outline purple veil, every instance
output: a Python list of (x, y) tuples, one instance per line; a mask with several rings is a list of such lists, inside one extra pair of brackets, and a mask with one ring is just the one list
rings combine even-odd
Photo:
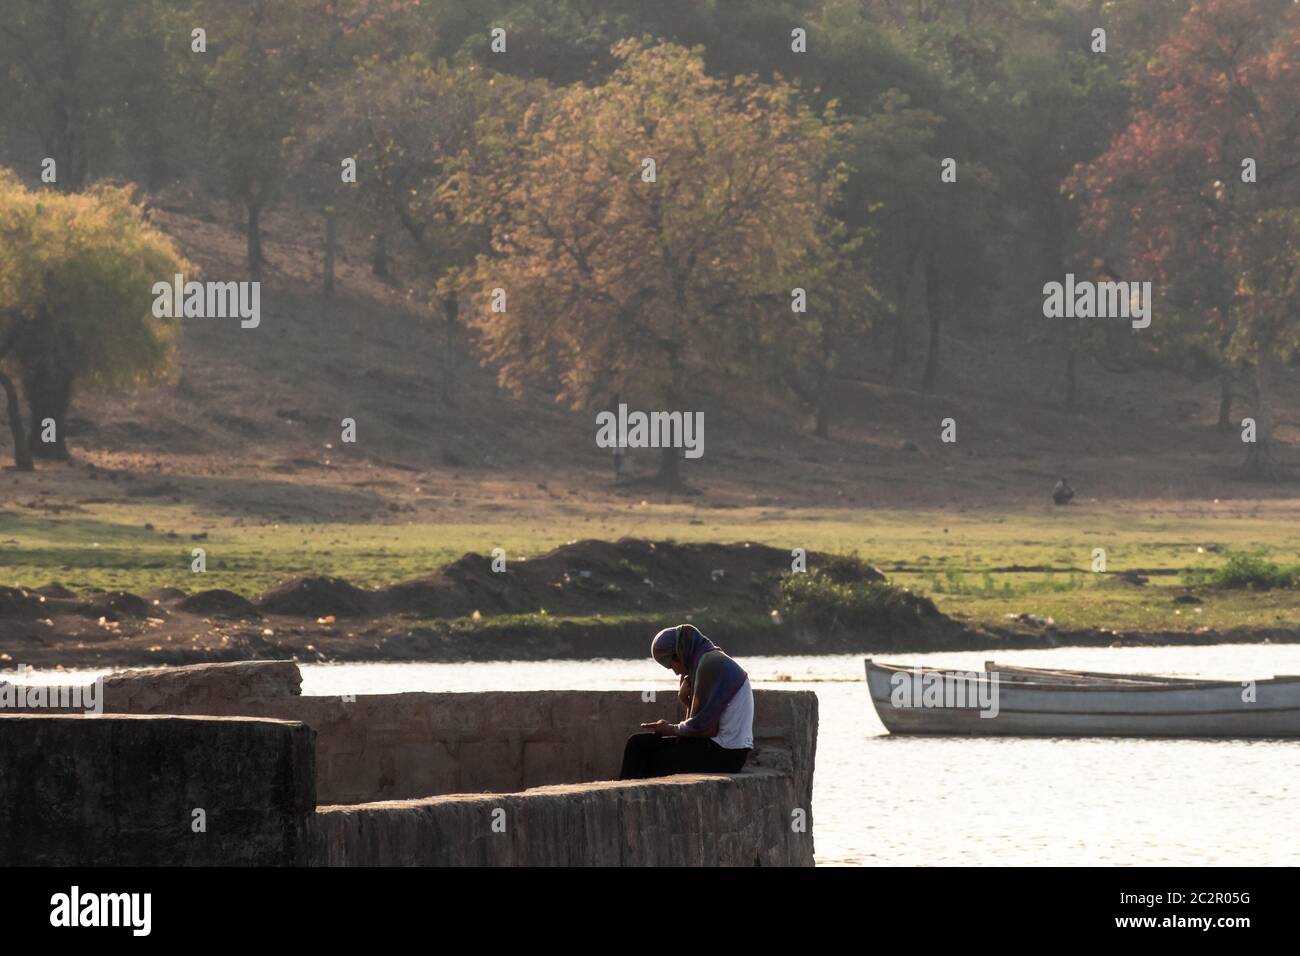
[(717, 734), (721, 716), (727, 705), (748, 679), (746, 672), (693, 625), (684, 624), (660, 631), (652, 641), (651, 652), (653, 658), (663, 666), (670, 667), (674, 654), (684, 663), (686, 674), (691, 681), (693, 693), (688, 719), (678, 725), (678, 736), (713, 736)]

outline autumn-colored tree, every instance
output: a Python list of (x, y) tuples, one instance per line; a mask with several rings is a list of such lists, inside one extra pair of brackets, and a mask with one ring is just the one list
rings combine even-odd
[[(476, 319), (486, 358), (498, 364), (502, 386), (517, 392), (530, 382), (555, 385), (560, 399), (576, 407), (591, 407), (613, 393), (682, 411), (698, 378), (717, 386), (750, 382), (783, 338), (773, 327), (790, 321), (791, 289), (800, 286), (811, 253), (824, 251), (825, 221), (839, 182), (831, 162), (840, 128), (833, 115), (815, 115), (790, 84), (739, 77), (729, 84), (706, 75), (700, 53), (675, 45), (624, 41), (613, 50), (623, 65), (601, 86), (575, 85), (560, 91), (531, 117), (534, 126), (518, 143), (510, 165), (473, 180), (466, 194), (491, 211), (493, 255), (482, 257), (469, 285), (476, 291)], [(679, 450), (663, 449), (658, 479), (670, 488), (680, 485)], [(504, 311), (490, 310), (493, 288), (507, 296)]]
[[(153, 283), (190, 269), (167, 238), (144, 221), (126, 188), (93, 187), (81, 195), (26, 190), (10, 171), (0, 169), (0, 331), (0, 386), (5, 392), (17, 466), (31, 468), (31, 457), (66, 458), (66, 418), (74, 383), (126, 386), (156, 377), (168, 369), (174, 330), (172, 322), (153, 317)], [(14, 378), (22, 380), (30, 412), (30, 428), (24, 430)], [(42, 441), (46, 419), (54, 423), (54, 442)]]
[[(1256, 441), (1248, 446), (1247, 472), (1260, 477), (1275, 470), (1271, 390), (1272, 369), (1279, 360), (1300, 350), (1300, 326), (1294, 320), (1300, 294), (1296, 279), (1300, 232), (1295, 229), (1300, 201), (1300, 6), (1285, 0), (1206, 0), (1194, 6), (1170, 40), (1160, 47), (1146, 75), (1141, 102), (1129, 124), (1099, 159), (1078, 169), (1066, 186), (1081, 198), (1084, 224), (1098, 257), (1115, 263), (1131, 278), (1151, 279), (1171, 312), (1198, 315), (1207, 339), (1220, 348), (1225, 362), (1248, 364), (1253, 371)], [(1158, 316), (1151, 327), (1160, 335)]]

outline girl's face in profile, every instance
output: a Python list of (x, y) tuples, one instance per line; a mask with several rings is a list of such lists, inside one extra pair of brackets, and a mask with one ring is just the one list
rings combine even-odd
[(674, 673), (678, 675), (681, 675), (685, 673), (684, 665), (675, 653), (669, 662)]

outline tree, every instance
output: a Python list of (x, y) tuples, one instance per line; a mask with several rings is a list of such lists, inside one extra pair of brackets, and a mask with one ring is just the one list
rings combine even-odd
[(207, 53), (190, 53), (184, 67), (191, 81), (211, 103), (209, 148), (225, 194), (244, 208), (249, 276), (254, 282), (262, 278), (264, 260), (260, 225), (263, 211), (276, 195), (286, 170), (285, 147), (319, 66), (316, 49), (327, 21), (311, 14), (307, 0), (195, 0), (194, 22), (207, 31)]
[(1297, 354), (1300, 334), (1292, 317), (1300, 303), (1296, 274), (1300, 235), (1294, 227), (1300, 200), (1300, 6), (1283, 0), (1207, 0), (1193, 7), (1170, 40), (1161, 46), (1144, 80), (1142, 104), (1105, 154), (1076, 170), (1066, 186), (1081, 196), (1084, 224), (1095, 247), (1133, 273), (1149, 277), (1175, 311), (1198, 313), (1206, 340), (1221, 349), (1224, 361), (1249, 364), (1254, 369), (1256, 440), (1248, 448), (1246, 471), (1255, 477), (1276, 471), (1271, 405), (1272, 371), (1280, 357)]
[[(155, 378), (168, 369), (174, 330), (171, 322), (153, 317), (153, 284), (190, 269), (166, 237), (145, 222), (126, 188), (95, 187), (82, 194), (27, 191), (10, 171), (0, 169), (0, 242), (6, 253), (0, 260), (0, 384), (6, 395), (17, 466), (29, 468), (32, 463), (23, 446), (35, 457), (66, 458), (66, 417), (75, 383), (124, 386)], [(11, 370), (22, 380), (30, 413), (30, 427), (24, 430)], [(55, 441), (42, 441), (45, 421), (53, 421)]]
[[(641, 0), (477, 0), (472, 4), (424, 5), (430, 8), (424, 15), (439, 36), (438, 53), (468, 52), (481, 64), (503, 72), (562, 85), (578, 81), (600, 84), (621, 64), (611, 49), (622, 38), (649, 37), (691, 48), (701, 47), (707, 73), (718, 76), (754, 73), (764, 76), (792, 71), (802, 55), (791, 52), (791, 29), (806, 26), (825, 0), (657, 0), (652, 4)], [(498, 26), (507, 32), (507, 56), (491, 52), (489, 31)]]
[[(1025, 211), (1026, 230), (1040, 251), (1041, 270), (1025, 292), (1036, 297), (1046, 281), (1063, 281), (1077, 254), (1078, 216), (1076, 206), (1062, 193), (1061, 182), (1077, 164), (1091, 160), (1104, 151), (1115, 130), (1127, 116), (1127, 94), (1123, 86), (1123, 62), (1118, 55), (1097, 56), (1081, 48), (1080, 38), (1087, 36), (1087, 20), (1067, 17), (1046, 50), (1016, 55), (1007, 62), (1008, 87), (1016, 91), (999, 116), (1009, 150), (1011, 200)], [(1064, 358), (1061, 379), (1063, 405), (1073, 409), (1078, 401), (1078, 355), (1095, 337), (1095, 325), (1086, 320), (1058, 319), (1054, 331)]]
[(93, 153), (102, 148), (115, 120), (117, 83), (132, 64), (117, 49), (130, 6), (126, 0), (15, 0), (0, 17), (0, 96), (10, 101), (20, 122), (34, 133), (44, 156), (55, 160), (58, 189), (74, 192), (84, 184)]
[(373, 220), (395, 223), (413, 245), (421, 273), (413, 293), (429, 296), (440, 316), (444, 334), (443, 401), (455, 403), (455, 357), (459, 344), (460, 276), (488, 246), (489, 234), (483, 210), (471, 210), (460, 194), (467, 176), (490, 181), (498, 172), (494, 154), (506, 147), (530, 103), (540, 96), (546, 85), (495, 74), (472, 62), (433, 62), (418, 52), (392, 61), (375, 56), (358, 63), (353, 74), (322, 91), (322, 99), (332, 105), (321, 111), (321, 120), (305, 134), (317, 153), (355, 155), (358, 165), (358, 191)]
[[(481, 257), (468, 284), (475, 293), (477, 325), (486, 358), (498, 364), (502, 386), (516, 392), (538, 381), (556, 387), (560, 401), (587, 408), (614, 392), (659, 402), (667, 410), (684, 410), (697, 378), (719, 387), (749, 383), (783, 341), (782, 324), (789, 322), (792, 289), (799, 287), (811, 252), (824, 250), (825, 223), (843, 175), (830, 164), (843, 128), (832, 113), (817, 115), (801, 102), (795, 86), (739, 76), (731, 84), (706, 76), (700, 53), (675, 45), (623, 41), (613, 48), (622, 66), (601, 86), (573, 85), (534, 110), (503, 174), (474, 178), (466, 194), (490, 210), (493, 255)], [(669, 488), (681, 487), (678, 449), (664, 448), (657, 479)], [(493, 288), (508, 296), (504, 312), (489, 309)]]
[(845, 358), (870, 332), (873, 313), (879, 310), (879, 296), (874, 288), (862, 250), (867, 234), (850, 232), (841, 221), (827, 218), (824, 231), (806, 251), (797, 273), (807, 295), (807, 310), (772, 324), (776, 339), (764, 353), (775, 360), (776, 376), (813, 415), (815, 436), (830, 438), (833, 380), (841, 375)]
[[(861, 252), (880, 282), (881, 297), (889, 317), (888, 376), (892, 382), (908, 363), (915, 335), (911, 315), (926, 312), (926, 349), (920, 384), (922, 392), (933, 391), (939, 378), (941, 330), (950, 319), (984, 311), (991, 299), (999, 249), (989, 241), (997, 196), (990, 158), (998, 156), (989, 89), (997, 89), (996, 52), (987, 36), (970, 36), (969, 24), (940, 22), (926, 11), (894, 21), (889, 11), (871, 10), (865, 3), (826, 0), (812, 24), (804, 75), (826, 96), (841, 102), (853, 120), (848, 181), (841, 215), (850, 228), (870, 232)], [(957, 181), (940, 181), (941, 163), (948, 158), (956, 162)]]
[[(390, 115), (395, 101), (388, 94), (417, 92), (409, 87), (396, 91), (382, 84), (402, 74), (414, 55), (438, 45), (434, 27), (449, 11), (445, 8), (422, 8), (419, 0), (318, 0), (312, 11), (315, 33), (324, 40), (312, 57), (310, 90), (299, 104), (288, 151), (295, 195), (323, 213), (325, 232), (323, 291), (328, 296), (333, 295), (340, 218), (363, 219), (385, 204), (375, 200), (384, 193), (375, 176), (375, 126), (383, 128), (386, 135), (408, 141), (423, 136), (422, 119), (413, 109), (401, 118), (410, 125), (390, 129), (381, 117)], [(384, 224), (373, 223), (376, 241), (375, 274), (389, 279)], [(345, 184), (340, 173), (344, 159), (359, 164), (357, 180)]]
[(908, 360), (913, 333), (909, 321), (914, 294), (925, 285), (922, 264), (927, 255), (931, 233), (927, 219), (921, 214), (936, 198), (939, 158), (932, 151), (940, 116), (914, 107), (909, 96), (893, 88), (872, 103), (864, 116), (852, 116), (847, 159), (853, 169), (844, 190), (842, 218), (851, 228), (871, 230), (861, 251), (881, 277), (883, 299), (890, 333), (888, 375), (892, 381)]

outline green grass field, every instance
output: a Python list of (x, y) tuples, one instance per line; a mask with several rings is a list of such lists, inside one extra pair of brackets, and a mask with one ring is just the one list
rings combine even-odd
[[(509, 518), (453, 524), (306, 524), (252, 525), (197, 513), (186, 506), (92, 504), (72, 514), (34, 516), (0, 510), (0, 583), (38, 586), (57, 581), (75, 591), (121, 589), (143, 594), (167, 586), (191, 591), (220, 586), (249, 596), (285, 579), (304, 574), (330, 574), (370, 588), (425, 574), (471, 550), (485, 554), (501, 546), (510, 558), (534, 556), (573, 539), (632, 536), (683, 541), (755, 541), (786, 548), (858, 554), (886, 571), (894, 582), (929, 596), (946, 612), (974, 622), (999, 623), (1009, 614), (1029, 613), (1049, 617), (1064, 628), (1104, 627), (1131, 631), (1285, 627), (1300, 624), (1300, 590), (1248, 591), (1197, 587), (1201, 605), (1178, 605), (1171, 600), (1189, 583), (1198, 584), (1232, 552), (1256, 551), (1283, 565), (1300, 562), (1300, 532), (1289, 522), (1266, 519), (1091, 514), (1083, 509), (1020, 515), (967, 513), (840, 510), (720, 509), (705, 511), (686, 505), (634, 505), (619, 513), (553, 515), (522, 521)], [(1107, 570), (1157, 572), (1141, 587), (1090, 571), (1094, 547), (1106, 549)], [(201, 580), (190, 569), (192, 548), (206, 549), (208, 570)]]

